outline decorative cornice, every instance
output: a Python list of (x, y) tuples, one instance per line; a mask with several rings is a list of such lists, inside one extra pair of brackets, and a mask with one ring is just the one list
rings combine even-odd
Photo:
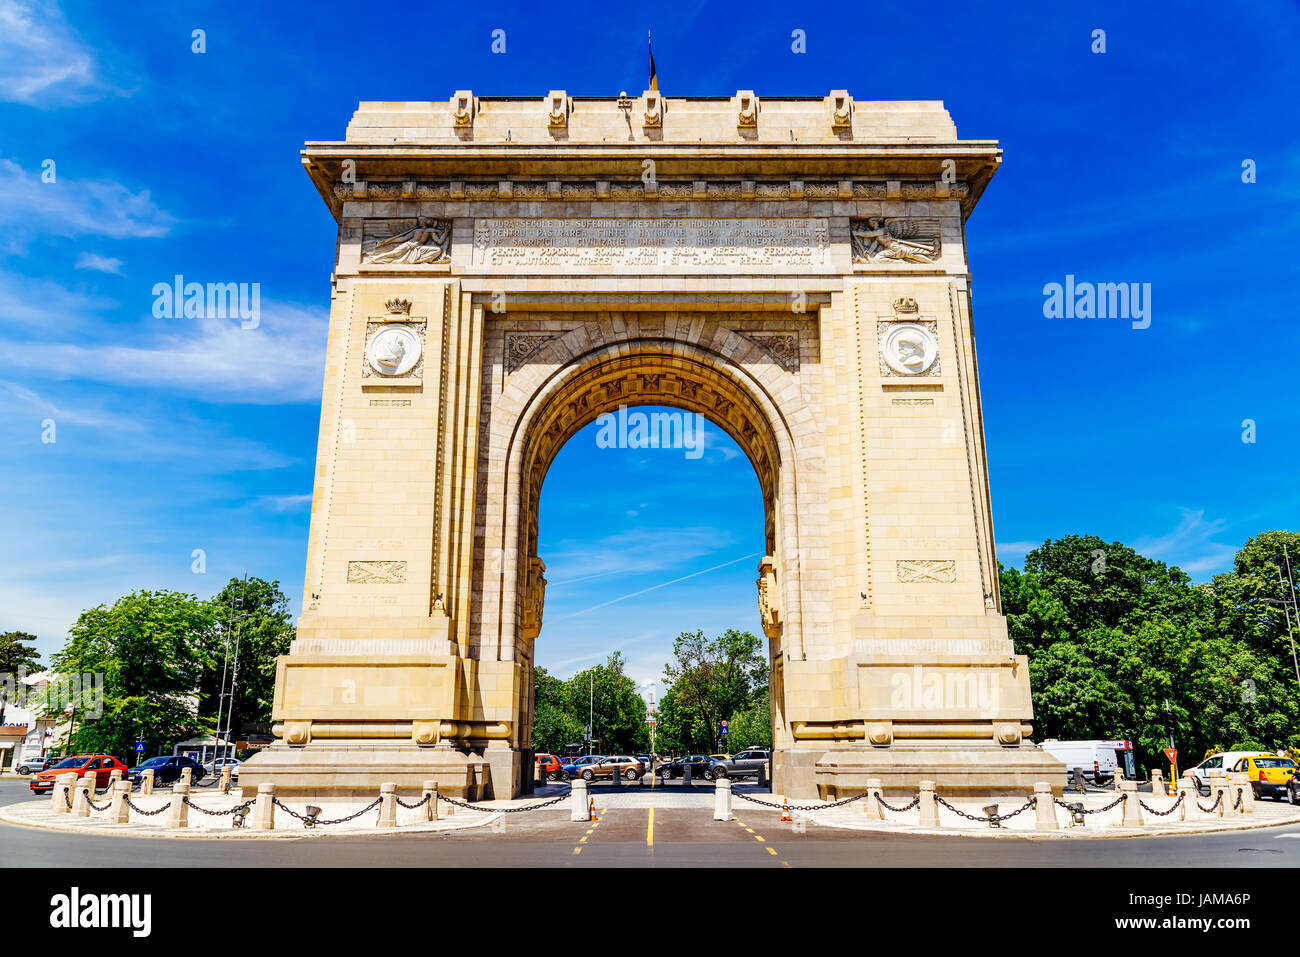
[(333, 193), (338, 201), (390, 201), (479, 202), (506, 199), (529, 202), (552, 201), (585, 201), (601, 199), (636, 201), (654, 199), (670, 201), (699, 200), (809, 201), (850, 199), (880, 202), (893, 197), (906, 201), (965, 200), (970, 190), (966, 183), (943, 184), (932, 181), (901, 181), (894, 197), (886, 180), (772, 181), (657, 181), (653, 191), (642, 181), (564, 181), (552, 179), (518, 180), (465, 181), (461, 180), (336, 182)]

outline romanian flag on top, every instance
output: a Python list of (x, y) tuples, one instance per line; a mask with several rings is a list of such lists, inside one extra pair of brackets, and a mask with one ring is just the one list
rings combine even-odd
[(647, 40), (649, 56), (649, 81), (648, 90), (657, 91), (657, 74), (653, 54), (651, 43), (651, 35), (648, 30), (647, 36)]

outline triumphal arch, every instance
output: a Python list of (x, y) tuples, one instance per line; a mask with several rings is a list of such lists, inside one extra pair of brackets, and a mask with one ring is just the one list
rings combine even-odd
[(538, 498), (550, 461), (577, 430), (621, 406), (665, 405), (703, 414), (746, 451), (763, 492), (767, 557), (758, 565), (756, 618), (770, 647), (775, 789), (796, 798), (857, 793), (872, 776), (895, 788), (934, 778), (942, 788), (981, 790), (1061, 780), (1062, 767), (1033, 745), (1027, 659), (1014, 654), (999, 607), (964, 225), (1001, 160), (995, 141), (961, 140), (941, 102), (856, 102), (846, 91), (801, 98), (639, 96), (495, 98), (460, 90), (446, 102), (362, 102), (341, 142), (308, 142), (301, 159), (339, 226), (303, 611), (290, 653), (279, 659), (274, 707), (276, 744), (243, 767), (244, 786), (270, 780), (288, 790), (372, 792), (384, 780), (412, 790), (431, 777), (452, 793), (502, 797), (528, 791), (535, 643), (544, 640), (545, 555), (538, 553)]

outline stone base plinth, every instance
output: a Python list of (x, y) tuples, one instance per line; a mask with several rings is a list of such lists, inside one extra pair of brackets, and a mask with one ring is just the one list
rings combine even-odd
[(464, 800), (481, 800), (492, 795), (490, 764), (482, 757), (448, 748), (425, 748), (397, 745), (385, 747), (370, 745), (343, 746), (332, 742), (296, 747), (276, 744), (241, 764), (239, 785), (247, 792), (255, 792), (258, 784), (275, 783), (278, 795), (357, 796), (378, 796), (380, 785), (389, 782), (397, 784), (397, 794), (419, 796), (425, 780), (437, 780), (440, 793)]
[(1066, 784), (1066, 770), (1062, 762), (1032, 744), (1009, 747), (969, 743), (957, 746), (950, 745), (914, 745), (879, 748), (863, 746), (821, 752), (813, 764), (813, 779), (817, 797), (834, 800), (866, 791), (869, 778), (879, 779), (885, 792), (915, 793), (923, 780), (935, 781), (939, 793), (1023, 796), (1033, 790), (1034, 783), (1044, 782), (1050, 785), (1054, 793), (1061, 793)]

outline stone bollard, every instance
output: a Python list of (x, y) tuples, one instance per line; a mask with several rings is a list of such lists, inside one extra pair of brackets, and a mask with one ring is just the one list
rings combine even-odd
[(187, 787), (191, 785), (192, 781), (192, 769), (188, 767), (184, 767), (181, 771), (180, 776), (177, 783), (184, 783)]
[(1120, 826), (1125, 827), (1140, 827), (1144, 824), (1141, 808), (1139, 803), (1140, 797), (1137, 791), (1137, 781), (1125, 779), (1119, 783), (1119, 791), (1127, 797), (1121, 806), (1122, 814)]
[[(1242, 789), (1241, 807), (1237, 814), (1244, 815), (1254, 814), (1256, 801), (1255, 794), (1250, 782), (1249, 775), (1244, 772), (1239, 772), (1236, 776)], [(1234, 803), (1236, 798), (1234, 793)]]
[(72, 791), (75, 787), (78, 775), (74, 772), (57, 775), (51, 793), (51, 808), (56, 813), (67, 813), (71, 810), (69, 804)]
[(590, 820), (590, 807), (588, 801), (587, 785), (585, 779), (577, 778), (572, 782), (570, 807), (571, 815), (570, 822), (585, 822)]
[(274, 829), (275, 800), (275, 785), (271, 783), (258, 784), (258, 790), (249, 827), (256, 830), (269, 830)]
[(1038, 782), (1034, 784), (1035, 818), (1035, 829), (1042, 830), (1054, 830), (1059, 828), (1053, 796), (1050, 784), (1043, 782)]
[(728, 777), (715, 778), (715, 790), (714, 821), (733, 821), (732, 804), (732, 780)]
[(616, 788), (621, 788), (623, 781), (622, 774), (618, 766), (613, 766), (611, 775), (612, 779), (611, 783)]
[(920, 781), (919, 806), (920, 815), (919, 826), (936, 828), (940, 826), (939, 822), (936, 798), (936, 784), (933, 780)]
[(376, 826), (381, 827), (396, 827), (396, 784), (392, 782), (381, 783), (380, 797), (381, 801), (378, 819)]
[(141, 772), (141, 795), (152, 795), (154, 788), (154, 777), (155, 773), (153, 769), (147, 769)]
[(438, 816), (437, 800), (437, 782), (433, 780), (427, 780), (423, 783), (421, 799), (427, 799), (424, 805), (424, 817), (425, 821), (437, 820)]
[(122, 780), (122, 773), (120, 769), (113, 769), (110, 773), (107, 789), (110, 793), (114, 790), (117, 783)]
[(758, 779), (758, 786), (761, 788), (770, 787), (771, 781), (768, 761), (764, 761), (760, 763)]
[[(1230, 799), (1229, 811), (1236, 816), (1241, 816), (1253, 813), (1254, 809), (1254, 794), (1247, 774), (1243, 772), (1234, 772), (1227, 775), (1231, 786), (1228, 795)], [(1237, 804), (1240, 793), (1240, 807), (1233, 811), (1232, 807)]]
[(131, 788), (130, 782), (124, 781), (117, 781), (114, 786), (112, 798), (108, 815), (109, 822), (116, 824), (125, 824), (129, 823), (130, 808), (127, 801)]
[(1228, 783), (1225, 777), (1214, 777), (1209, 779), (1211, 790), (1211, 806), (1215, 808), (1214, 815), (1221, 818), (1231, 813)]
[(229, 766), (224, 766), (221, 771), (220, 784), (220, 792), (224, 794), (229, 792), (231, 786), (232, 772), (233, 769)]
[(188, 807), (185, 802), (190, 792), (190, 783), (182, 778), (175, 783), (172, 790), (171, 801), (164, 827), (171, 829), (188, 827)]
[(71, 813), (73, 817), (88, 817), (90, 812), (89, 804), (90, 794), (93, 790), (95, 778), (92, 774), (77, 780), (75, 786), (75, 796)]
[(1158, 768), (1153, 768), (1151, 772), (1152, 793), (1154, 797), (1163, 796), (1167, 796), (1167, 789), (1164, 784), (1162, 771)]
[(869, 778), (867, 784), (867, 797), (860, 802), (863, 806), (863, 812), (868, 820), (884, 820), (884, 813), (879, 801), (882, 796), (882, 781), (878, 778)]
[(1177, 796), (1181, 798), (1177, 815), (1177, 820), (1184, 821), (1191, 819), (1199, 814), (1199, 809), (1195, 806), (1199, 796), (1199, 791), (1193, 778), (1190, 774), (1179, 779), (1176, 785)]

